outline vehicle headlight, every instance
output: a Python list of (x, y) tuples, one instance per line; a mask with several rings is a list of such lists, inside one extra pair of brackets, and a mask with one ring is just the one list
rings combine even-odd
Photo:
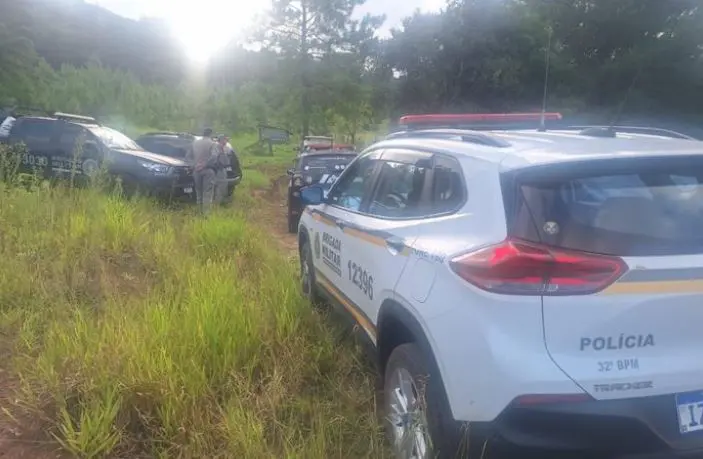
[(293, 185), (297, 187), (301, 186), (302, 184), (302, 180), (299, 178), (295, 178), (293, 182)]
[(151, 162), (143, 161), (139, 161), (140, 165), (142, 166), (152, 173), (156, 175), (165, 175), (169, 173), (170, 167), (166, 165)]
[(311, 184), (313, 180), (312, 177), (313, 176), (307, 176), (306, 178), (305, 176), (305, 181), (307, 184)]

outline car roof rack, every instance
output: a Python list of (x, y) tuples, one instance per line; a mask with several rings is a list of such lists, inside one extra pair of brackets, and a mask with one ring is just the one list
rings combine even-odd
[(385, 137), (386, 140), (405, 138), (427, 138), (451, 140), (454, 138), (459, 137), (462, 142), (473, 143), (488, 146), (502, 148), (511, 147), (510, 143), (504, 140), (482, 132), (462, 129), (425, 129), (423, 130), (411, 130), (395, 132)]
[(405, 115), (400, 118), (398, 124), (401, 130), (432, 129), (440, 128), (476, 130), (492, 130), (525, 129), (533, 126), (536, 130), (543, 118), (545, 122), (562, 120), (561, 112), (535, 113), (476, 113), (454, 114), (423, 114)]
[(579, 134), (584, 136), (606, 138), (615, 138), (617, 133), (647, 134), (678, 139), (696, 140), (694, 137), (675, 131), (667, 129), (651, 127), (629, 126), (571, 126), (567, 129), (575, 129), (580, 130)]
[(61, 112), (54, 112), (52, 115), (54, 118), (65, 121), (75, 122), (83, 124), (95, 124), (95, 125), (99, 124), (95, 118), (93, 117), (86, 116)]

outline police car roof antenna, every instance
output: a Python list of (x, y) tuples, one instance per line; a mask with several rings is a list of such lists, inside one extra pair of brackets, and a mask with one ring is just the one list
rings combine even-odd
[(632, 91), (638, 81), (640, 77), (643, 72), (644, 65), (644, 60), (640, 62), (638, 70), (630, 84), (622, 101), (617, 109), (615, 114), (612, 118), (607, 129), (609, 133), (615, 134), (615, 127), (620, 119)]
[(539, 132), (546, 132), (546, 128), (545, 117), (547, 107), (548, 87), (548, 82), (550, 66), (551, 43), (552, 39), (552, 29), (549, 25), (547, 29), (548, 33), (548, 43), (545, 52), (545, 74), (543, 96), (541, 115), (540, 121), (540, 125), (538, 129)]

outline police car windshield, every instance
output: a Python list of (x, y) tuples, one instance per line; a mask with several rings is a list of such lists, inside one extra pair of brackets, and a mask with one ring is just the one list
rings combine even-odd
[(88, 129), (99, 138), (108, 148), (126, 150), (142, 150), (142, 148), (134, 141), (125, 135), (111, 128), (101, 126), (91, 127)]

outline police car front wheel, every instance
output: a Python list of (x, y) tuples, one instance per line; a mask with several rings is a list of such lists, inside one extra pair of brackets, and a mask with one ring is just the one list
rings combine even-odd
[(311, 247), (309, 241), (305, 241), (302, 246), (300, 252), (300, 272), (302, 292), (314, 306), (320, 306), (322, 302), (316, 289), (315, 274)]

